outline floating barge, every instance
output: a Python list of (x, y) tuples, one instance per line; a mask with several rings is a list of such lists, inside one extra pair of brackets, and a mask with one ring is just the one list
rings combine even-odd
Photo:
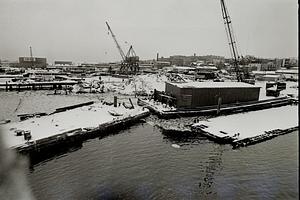
[(221, 105), (218, 109), (218, 105), (212, 106), (207, 106), (195, 109), (180, 109), (164, 107), (164, 105), (158, 102), (151, 101), (138, 99), (138, 104), (147, 108), (159, 117), (167, 119), (168, 118), (173, 118), (185, 116), (201, 116), (210, 115), (214, 116), (222, 114), (230, 114), (243, 112), (259, 110), (288, 105), (292, 105), (296, 102), (293, 98), (285, 97), (278, 97), (280, 98), (275, 98), (263, 100), (247, 102), (231, 104)]
[[(47, 150), (60, 145), (68, 145), (68, 144), (81, 142), (87, 139), (106, 135), (129, 126), (137, 122), (150, 114), (149, 110), (138, 107), (134, 109), (127, 109), (123, 107), (116, 107), (99, 104), (90, 105), (76, 108), (63, 112), (54, 113), (50, 115), (38, 118), (32, 118), (19, 122), (8, 123), (1, 126), (1, 131), (5, 144), (4, 144), (7, 148), (14, 149), (22, 153), (41, 152), (39, 151)], [(113, 110), (124, 115), (121, 116), (113, 116), (107, 111)], [(22, 132), (31, 132), (31, 137), (27, 138), (26, 139), (25, 134), (16, 134)]]
[(269, 109), (257, 111), (250, 112), (218, 117), (209, 119), (209, 121), (202, 121), (193, 125), (192, 126), (191, 130), (196, 133), (201, 134), (214, 141), (218, 143), (225, 144), (231, 144), (235, 148), (246, 146), (254, 144), (271, 139), (280, 135), (282, 135), (298, 130), (298, 106), (284, 106), (282, 107)]

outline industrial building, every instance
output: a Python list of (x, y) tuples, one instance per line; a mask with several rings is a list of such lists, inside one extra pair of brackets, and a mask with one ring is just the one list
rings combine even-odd
[(166, 94), (175, 98), (177, 108), (196, 108), (206, 106), (211, 106), (218, 105), (218, 103), (225, 104), (230, 104), (240, 102), (244, 102), (255, 101), (259, 99), (260, 87), (241, 82), (194, 82), (178, 83), (174, 83), (166, 82), (166, 86), (165, 90)]
[(47, 60), (46, 58), (30, 57), (19, 57), (19, 67), (30, 68), (46, 68), (47, 66)]

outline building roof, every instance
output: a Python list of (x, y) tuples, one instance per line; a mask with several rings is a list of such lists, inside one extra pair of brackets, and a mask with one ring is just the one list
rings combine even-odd
[(298, 70), (277, 70), (276, 73), (280, 73), (289, 74), (298, 74)]
[(209, 70), (217, 70), (217, 67), (213, 66), (197, 66), (196, 69), (197, 69), (200, 70), (198, 69)]
[(175, 69), (181, 70), (179, 69), (184, 70), (193, 70), (196, 68), (184, 66), (173, 66), (174, 70)]
[(260, 88), (259, 86), (255, 86), (247, 83), (239, 82), (194, 82), (178, 83), (174, 83), (168, 82), (168, 83), (176, 86), (180, 88)]
[(279, 75), (273, 75), (267, 74), (269, 75), (265, 75), (262, 77), (269, 78), (279, 78), (281, 76)]

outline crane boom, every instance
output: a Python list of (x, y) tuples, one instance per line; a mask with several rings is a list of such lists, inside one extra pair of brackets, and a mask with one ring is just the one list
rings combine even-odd
[(117, 40), (108, 23), (107, 21), (106, 24), (108, 28), (108, 29), (112, 36), (114, 41), (115, 42), (121, 56), (123, 61), (125, 61), (126, 57), (122, 49), (117, 41)]
[(222, 12), (222, 16), (224, 21), (225, 27), (226, 32), (229, 43), (231, 54), (234, 60), (234, 65), (238, 81), (242, 81), (242, 76), (241, 76), (239, 67), (238, 62), (239, 57), (238, 54), (235, 38), (233, 32), (232, 23), (225, 4), (224, 0), (220, 0)]

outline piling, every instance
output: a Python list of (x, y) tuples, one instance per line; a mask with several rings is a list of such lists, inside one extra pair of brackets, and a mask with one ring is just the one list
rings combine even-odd
[(114, 107), (117, 107), (117, 96), (114, 96)]
[(130, 103), (132, 107), (132, 109), (134, 109), (134, 105), (133, 104), (131, 98), (129, 98)]

